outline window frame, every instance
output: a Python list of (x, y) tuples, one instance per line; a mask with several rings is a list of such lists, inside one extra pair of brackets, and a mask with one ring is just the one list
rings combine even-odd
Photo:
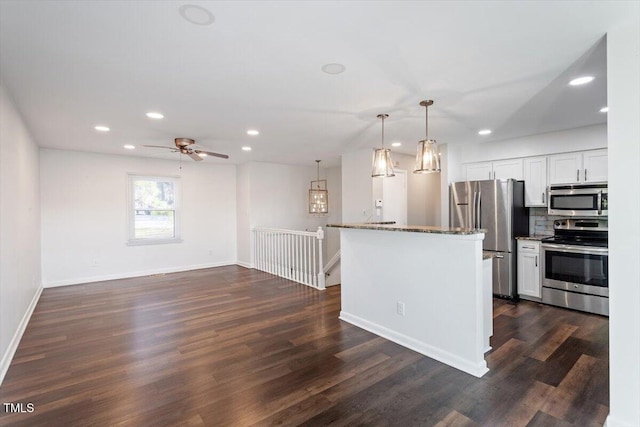
[[(127, 245), (131, 246), (180, 243), (183, 241), (181, 237), (181, 199), (180, 176), (149, 175), (137, 173), (127, 173), (127, 180)], [(173, 209), (157, 209), (165, 211), (173, 211), (174, 215), (174, 237), (170, 238), (155, 238), (151, 237), (139, 238), (135, 238), (135, 213), (136, 209), (135, 204), (135, 181), (152, 181), (169, 182), (173, 183), (174, 199), (174, 204)]]

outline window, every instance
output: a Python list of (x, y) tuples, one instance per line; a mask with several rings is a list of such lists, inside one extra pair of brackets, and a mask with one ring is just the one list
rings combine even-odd
[(151, 176), (129, 175), (129, 245), (172, 243), (180, 242), (179, 225), (179, 179), (175, 177), (157, 177)]

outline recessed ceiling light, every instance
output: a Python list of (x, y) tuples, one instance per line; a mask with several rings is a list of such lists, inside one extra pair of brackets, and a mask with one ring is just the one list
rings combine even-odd
[(488, 135), (492, 133), (492, 131), (488, 129), (483, 129), (478, 132), (479, 135)]
[(247, 130), (246, 134), (253, 136), (259, 135), (259, 131), (254, 129)]
[(607, 113), (608, 111), (608, 107), (604, 107), (599, 110), (602, 113)]
[(123, 146), (125, 149), (131, 150), (135, 149), (135, 146), (133, 145), (128, 144)]
[(146, 113), (146, 115), (148, 118), (157, 119), (163, 119), (164, 117), (164, 115), (160, 113), (156, 112), (150, 112)]
[(203, 157), (207, 157), (207, 154), (205, 153), (197, 153), (199, 156), (205, 158)]
[(584, 76), (582, 77), (576, 78), (570, 81), (569, 84), (573, 86), (582, 85), (590, 82), (594, 80), (594, 76)]
[(244, 151), (251, 151), (252, 149), (251, 147), (247, 146), (243, 146), (242, 149)]
[(182, 17), (189, 22), (196, 25), (204, 25), (202, 26), (211, 25), (215, 21), (215, 17), (210, 11), (203, 7), (197, 5), (187, 4), (183, 5), (179, 8), (179, 12)]
[(332, 74), (333, 75), (343, 73), (346, 69), (346, 68), (343, 64), (335, 63), (330, 63), (323, 66), (322, 67), (322, 71), (323, 71), (328, 74)]
[(391, 145), (394, 147), (398, 147), (402, 145), (402, 143), (400, 142), (393, 142)]
[(106, 126), (100, 125), (96, 126), (95, 125), (94, 129), (101, 132), (106, 132), (110, 131), (110, 128)]

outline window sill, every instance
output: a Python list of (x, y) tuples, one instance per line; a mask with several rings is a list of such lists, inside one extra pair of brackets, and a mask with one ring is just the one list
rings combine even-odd
[(131, 239), (127, 241), (127, 245), (130, 246), (156, 245), (161, 244), (168, 244), (181, 243), (184, 241), (179, 238), (172, 238), (170, 239)]

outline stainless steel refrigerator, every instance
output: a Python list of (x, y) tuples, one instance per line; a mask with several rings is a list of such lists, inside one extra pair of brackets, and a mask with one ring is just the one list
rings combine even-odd
[(515, 236), (527, 236), (529, 232), (529, 219), (528, 210), (524, 205), (524, 182), (511, 179), (501, 180), (469, 181), (450, 183), (450, 227), (479, 228), (486, 229), (485, 237), (483, 243), (483, 251), (493, 253), (493, 293), (498, 296), (517, 300), (516, 277), (516, 247)]

